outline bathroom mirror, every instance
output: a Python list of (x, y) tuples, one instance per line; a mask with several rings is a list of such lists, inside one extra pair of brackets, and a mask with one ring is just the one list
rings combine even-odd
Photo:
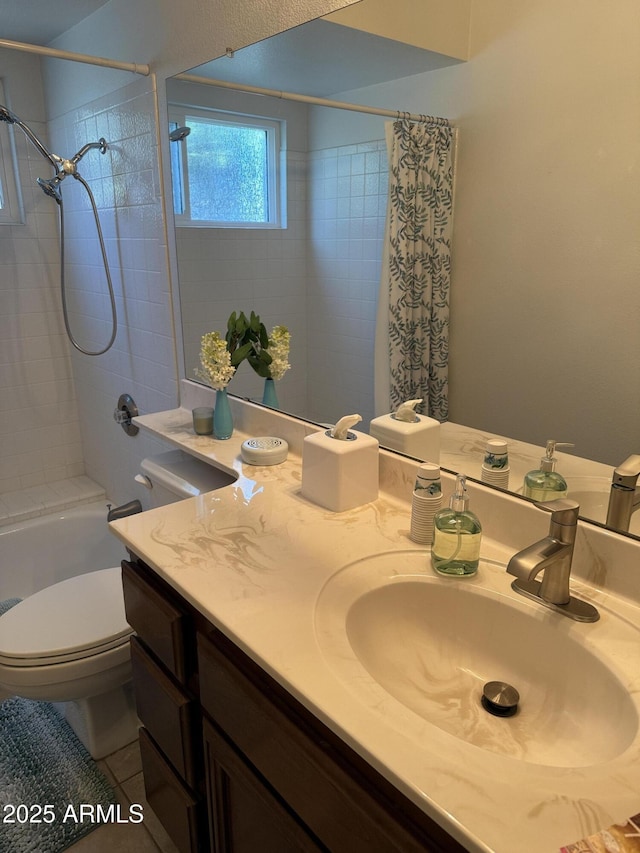
[[(637, 101), (639, 24), (632, 3), (620, 0), (606, 25), (594, 2), (568, 11), (531, 0), (515, 9), (505, 0), (492, 11), (479, 4), (474, 10), (469, 61), (393, 45), (396, 57), (362, 56), (340, 43), (333, 52), (314, 22), (194, 70), (190, 74), (371, 106), (448, 116), (459, 128), (451, 298), (450, 371), (450, 421), (544, 448), (547, 438), (575, 443), (575, 455), (612, 467), (640, 449), (640, 334), (640, 289), (637, 285), (640, 202), (636, 176), (640, 135)], [(176, 227), (186, 377), (194, 378), (201, 333), (215, 328), (223, 332), (232, 310), (257, 311), (268, 328), (284, 323), (292, 330), (291, 369), (278, 386), (280, 408), (315, 422), (331, 422), (347, 412), (358, 411), (368, 423), (373, 411), (373, 343), (386, 199), (385, 118), (253, 95), (174, 79), (167, 81), (167, 99), (189, 111), (205, 108), (282, 121), (287, 205), (285, 229)], [(230, 392), (260, 401), (263, 383), (244, 363), (230, 386)], [(174, 158), (181, 143), (171, 143)]]

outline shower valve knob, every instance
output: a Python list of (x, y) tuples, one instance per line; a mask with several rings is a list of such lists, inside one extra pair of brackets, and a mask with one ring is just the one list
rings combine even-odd
[(127, 434), (134, 437), (139, 431), (139, 427), (132, 423), (132, 418), (137, 416), (139, 413), (135, 402), (131, 396), (127, 394), (122, 394), (119, 399), (116, 409), (114, 411), (113, 416), (116, 423), (120, 424)]

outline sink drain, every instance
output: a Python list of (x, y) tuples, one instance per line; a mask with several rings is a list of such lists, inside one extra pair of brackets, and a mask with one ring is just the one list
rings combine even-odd
[(485, 710), (496, 716), (505, 717), (513, 716), (518, 711), (519, 693), (513, 686), (501, 681), (491, 681), (484, 685), (481, 703)]

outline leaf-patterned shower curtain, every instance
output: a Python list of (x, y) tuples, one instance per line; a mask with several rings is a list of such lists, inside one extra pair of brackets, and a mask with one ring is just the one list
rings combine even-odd
[(393, 123), (389, 170), (388, 250), (390, 401), (393, 411), (405, 400), (423, 398), (420, 411), (441, 421), (448, 420), (449, 299), (453, 202), (453, 128), (447, 123), (440, 124), (400, 120)]

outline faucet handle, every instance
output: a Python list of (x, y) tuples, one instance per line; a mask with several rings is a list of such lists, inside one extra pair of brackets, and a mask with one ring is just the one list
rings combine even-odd
[(576, 501), (569, 498), (560, 498), (555, 500), (547, 501), (535, 502), (535, 506), (547, 512), (551, 512), (551, 523), (572, 526), (577, 526), (579, 511), (579, 505)]

